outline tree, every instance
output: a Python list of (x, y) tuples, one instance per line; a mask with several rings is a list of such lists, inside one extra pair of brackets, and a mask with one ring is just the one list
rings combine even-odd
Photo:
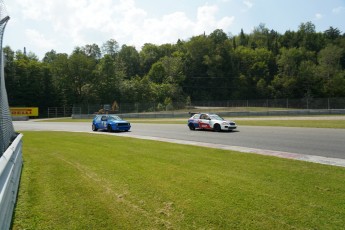
[(95, 60), (83, 53), (79, 52), (75, 52), (69, 57), (68, 64), (68, 75), (66, 80), (71, 86), (73, 94), (73, 104), (78, 104), (83, 103), (85, 98), (87, 94), (83, 91), (83, 87), (91, 83), (93, 76), (93, 71), (96, 65)]
[[(69, 72), (68, 68), (69, 64), (68, 55), (66, 54), (61, 53), (57, 53), (53, 59), (51, 59), (51, 62), (48, 61), (50, 71), (52, 75), (52, 82), (55, 89), (59, 98), (60, 98), (61, 102), (60, 106), (69, 106), (73, 104), (73, 92), (68, 73)], [(50, 56), (52, 55), (47, 55)]]
[(51, 63), (56, 59), (57, 55), (56, 51), (54, 50), (50, 50), (52, 51), (47, 52), (42, 60), (43, 62), (47, 63)]
[(119, 51), (119, 46), (118, 42), (114, 39), (111, 39), (109, 40), (102, 45), (102, 49), (103, 55), (109, 54), (107, 55), (109, 55), (113, 58), (115, 58)]
[[(325, 81), (325, 92), (327, 96), (336, 96), (335, 92), (340, 90), (334, 90), (334, 89), (339, 87), (333, 83), (338, 82), (343, 82), (339, 79), (341, 79), (343, 75), (343, 71), (341, 68), (340, 60), (344, 52), (344, 50), (339, 47), (335, 45), (329, 44), (327, 47), (320, 51), (318, 55), (318, 60), (319, 64), (318, 73)], [(338, 81), (333, 81), (335, 77), (337, 77)]]
[(139, 54), (140, 55), (140, 59), (141, 71), (142, 69), (141, 75), (144, 75), (149, 72), (149, 71), (154, 63), (164, 56), (158, 46), (153, 44), (147, 43), (145, 43), (141, 50)]
[(179, 52), (175, 52), (171, 57), (163, 57), (161, 60), (162, 65), (163, 65), (166, 76), (164, 80), (164, 82), (168, 83), (172, 83), (180, 85), (185, 79), (183, 56), (184, 55)]
[(14, 101), (17, 90), (16, 83), (16, 73), (15, 56), (15, 52), (8, 46), (7, 46), (3, 48), (4, 59), (5, 61), (4, 69), (5, 77), (6, 90), (7, 89), (8, 100), (10, 104)]
[(326, 39), (328, 39), (332, 41), (336, 40), (336, 39), (341, 37), (341, 32), (338, 28), (334, 28), (331, 26), (330, 28), (325, 31), (324, 32)]
[(114, 60), (112, 56), (107, 54), (100, 61), (97, 65), (95, 69), (95, 77), (93, 83), (94, 86), (101, 103), (104, 104), (108, 104), (114, 101), (121, 101), (121, 97), (122, 95), (121, 91), (123, 82), (125, 77), (125, 69), (123, 64), (119, 57)]
[(86, 55), (96, 60), (99, 60), (100, 59), (102, 54), (101, 55), (101, 50), (97, 44), (92, 44), (90, 45), (85, 45), (82, 49)]
[[(239, 72), (241, 77), (235, 80), (235, 85), (238, 87), (234, 90), (240, 93), (235, 93), (238, 97), (239, 95), (244, 96), (244, 93), (246, 93), (245, 98), (256, 98), (260, 96), (264, 97), (267, 95), (261, 94), (265, 91), (261, 88), (265, 85), (262, 83), (268, 84), (273, 78), (276, 72), (274, 67), (276, 64), (274, 59), (274, 55), (270, 51), (265, 48), (258, 48), (254, 50), (250, 48), (246, 47), (240, 47), (235, 50), (236, 59), (238, 63)], [(262, 93), (258, 94), (257, 89)], [(263, 79), (263, 82), (259, 80)], [(258, 82), (260, 82), (258, 88)], [(248, 89), (242, 89), (243, 87)]]
[(155, 83), (162, 84), (165, 80), (167, 77), (167, 73), (166, 75), (165, 69), (162, 62), (159, 61), (159, 62), (154, 63), (151, 68), (147, 76), (150, 80), (151, 81)]
[(242, 46), (247, 46), (248, 44), (248, 39), (246, 35), (244, 33), (242, 28), (239, 36), (239, 45)]
[(216, 30), (212, 32), (209, 36), (209, 37), (214, 43), (215, 44), (221, 44), (227, 40), (228, 40), (228, 36), (223, 32), (224, 31), (220, 29), (216, 29)]
[(207, 63), (205, 63), (205, 56), (209, 54), (211, 47), (212, 49), (212, 44), (211, 40), (206, 37), (202, 35), (200, 35), (191, 38), (185, 45), (186, 46), (185, 63), (185, 68), (186, 78), (183, 85), (185, 92), (190, 95), (193, 101), (197, 100), (198, 101), (209, 99), (210, 95), (208, 91), (210, 89), (208, 83), (207, 67)]
[(303, 98), (303, 97), (308, 98), (319, 97), (323, 97), (322, 90), (324, 82), (322, 78), (318, 76), (317, 69), (317, 65), (314, 61), (306, 60), (305, 60), (300, 63), (299, 70), (297, 78), (299, 87), (297, 93), (294, 97)]
[(126, 78), (132, 78), (140, 74), (140, 57), (138, 51), (132, 46), (123, 45), (120, 51), (119, 52), (119, 57), (123, 63), (125, 67), (126, 71)]
[(321, 33), (316, 33), (314, 24), (310, 22), (306, 22), (308, 23), (301, 23), (297, 32), (297, 36), (299, 40), (299, 47), (303, 47), (308, 50), (317, 52), (321, 50), (324, 45), (324, 42), (323, 37)]
[(262, 23), (257, 27), (255, 27), (249, 39), (250, 41), (250, 43), (255, 43), (255, 47), (266, 48), (268, 48), (271, 41), (269, 39), (269, 29), (264, 26), (266, 25)]

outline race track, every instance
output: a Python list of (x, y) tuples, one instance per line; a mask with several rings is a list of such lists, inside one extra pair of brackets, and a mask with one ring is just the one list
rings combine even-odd
[[(174, 142), (176, 143), (189, 144), (249, 152), (310, 161), (341, 166), (345, 166), (345, 131), (341, 129), (296, 128), (276, 127), (240, 126), (237, 131), (231, 132), (195, 131), (190, 131), (186, 125), (156, 124), (148, 124), (134, 123), (130, 132), (110, 133), (112, 135), (126, 136), (140, 138)], [(15, 131), (36, 130), (91, 132), (91, 123), (55, 122), (14, 121)], [(109, 134), (106, 132), (98, 131), (99, 134)]]

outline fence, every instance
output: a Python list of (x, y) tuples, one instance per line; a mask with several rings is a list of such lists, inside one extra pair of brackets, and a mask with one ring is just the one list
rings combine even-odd
[(65, 117), (71, 117), (73, 112), (73, 108), (71, 107), (48, 107), (48, 109), (47, 114), (48, 118), (52, 118)]
[(9, 109), (7, 93), (5, 85), (4, 72), (4, 59), (2, 46), (4, 31), (9, 18), (5, 9), (6, 9), (2, 1), (0, 0), (0, 128), (1, 126), (0, 135), (0, 229), (9, 229), (11, 224), (13, 212), (15, 206), (19, 184), (22, 166), (22, 135), (15, 133), (11, 117), (10, 109)]
[[(168, 105), (164, 105), (159, 103), (119, 103), (119, 108), (114, 113), (126, 115), (124, 117), (154, 117), (158, 118), (169, 117), (181, 117), (186, 116), (190, 112), (201, 112), (224, 113), (232, 113), (231, 115), (237, 114), (242, 116), (245, 115), (278, 115), (291, 114), (294, 110), (298, 114), (305, 113), (316, 114), (318, 110), (322, 114), (328, 114), (345, 113), (345, 98), (305, 98), (301, 99), (275, 99), (253, 100), (238, 100), (216, 101), (198, 101), (191, 103), (173, 103)], [(75, 105), (72, 110), (73, 117), (90, 117), (101, 109), (102, 109), (104, 105)]]

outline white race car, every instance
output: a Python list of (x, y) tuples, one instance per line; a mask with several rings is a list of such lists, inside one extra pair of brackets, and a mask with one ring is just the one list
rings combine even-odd
[(197, 113), (192, 115), (192, 117), (188, 119), (188, 126), (190, 130), (200, 129), (204, 129), (213, 130), (218, 132), (222, 130), (231, 131), (237, 128), (236, 122), (224, 120), (223, 118), (216, 114)]

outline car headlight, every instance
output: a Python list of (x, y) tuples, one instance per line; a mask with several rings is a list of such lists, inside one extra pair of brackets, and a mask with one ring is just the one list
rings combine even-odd
[(222, 125), (230, 125), (226, 122), (222, 122)]

